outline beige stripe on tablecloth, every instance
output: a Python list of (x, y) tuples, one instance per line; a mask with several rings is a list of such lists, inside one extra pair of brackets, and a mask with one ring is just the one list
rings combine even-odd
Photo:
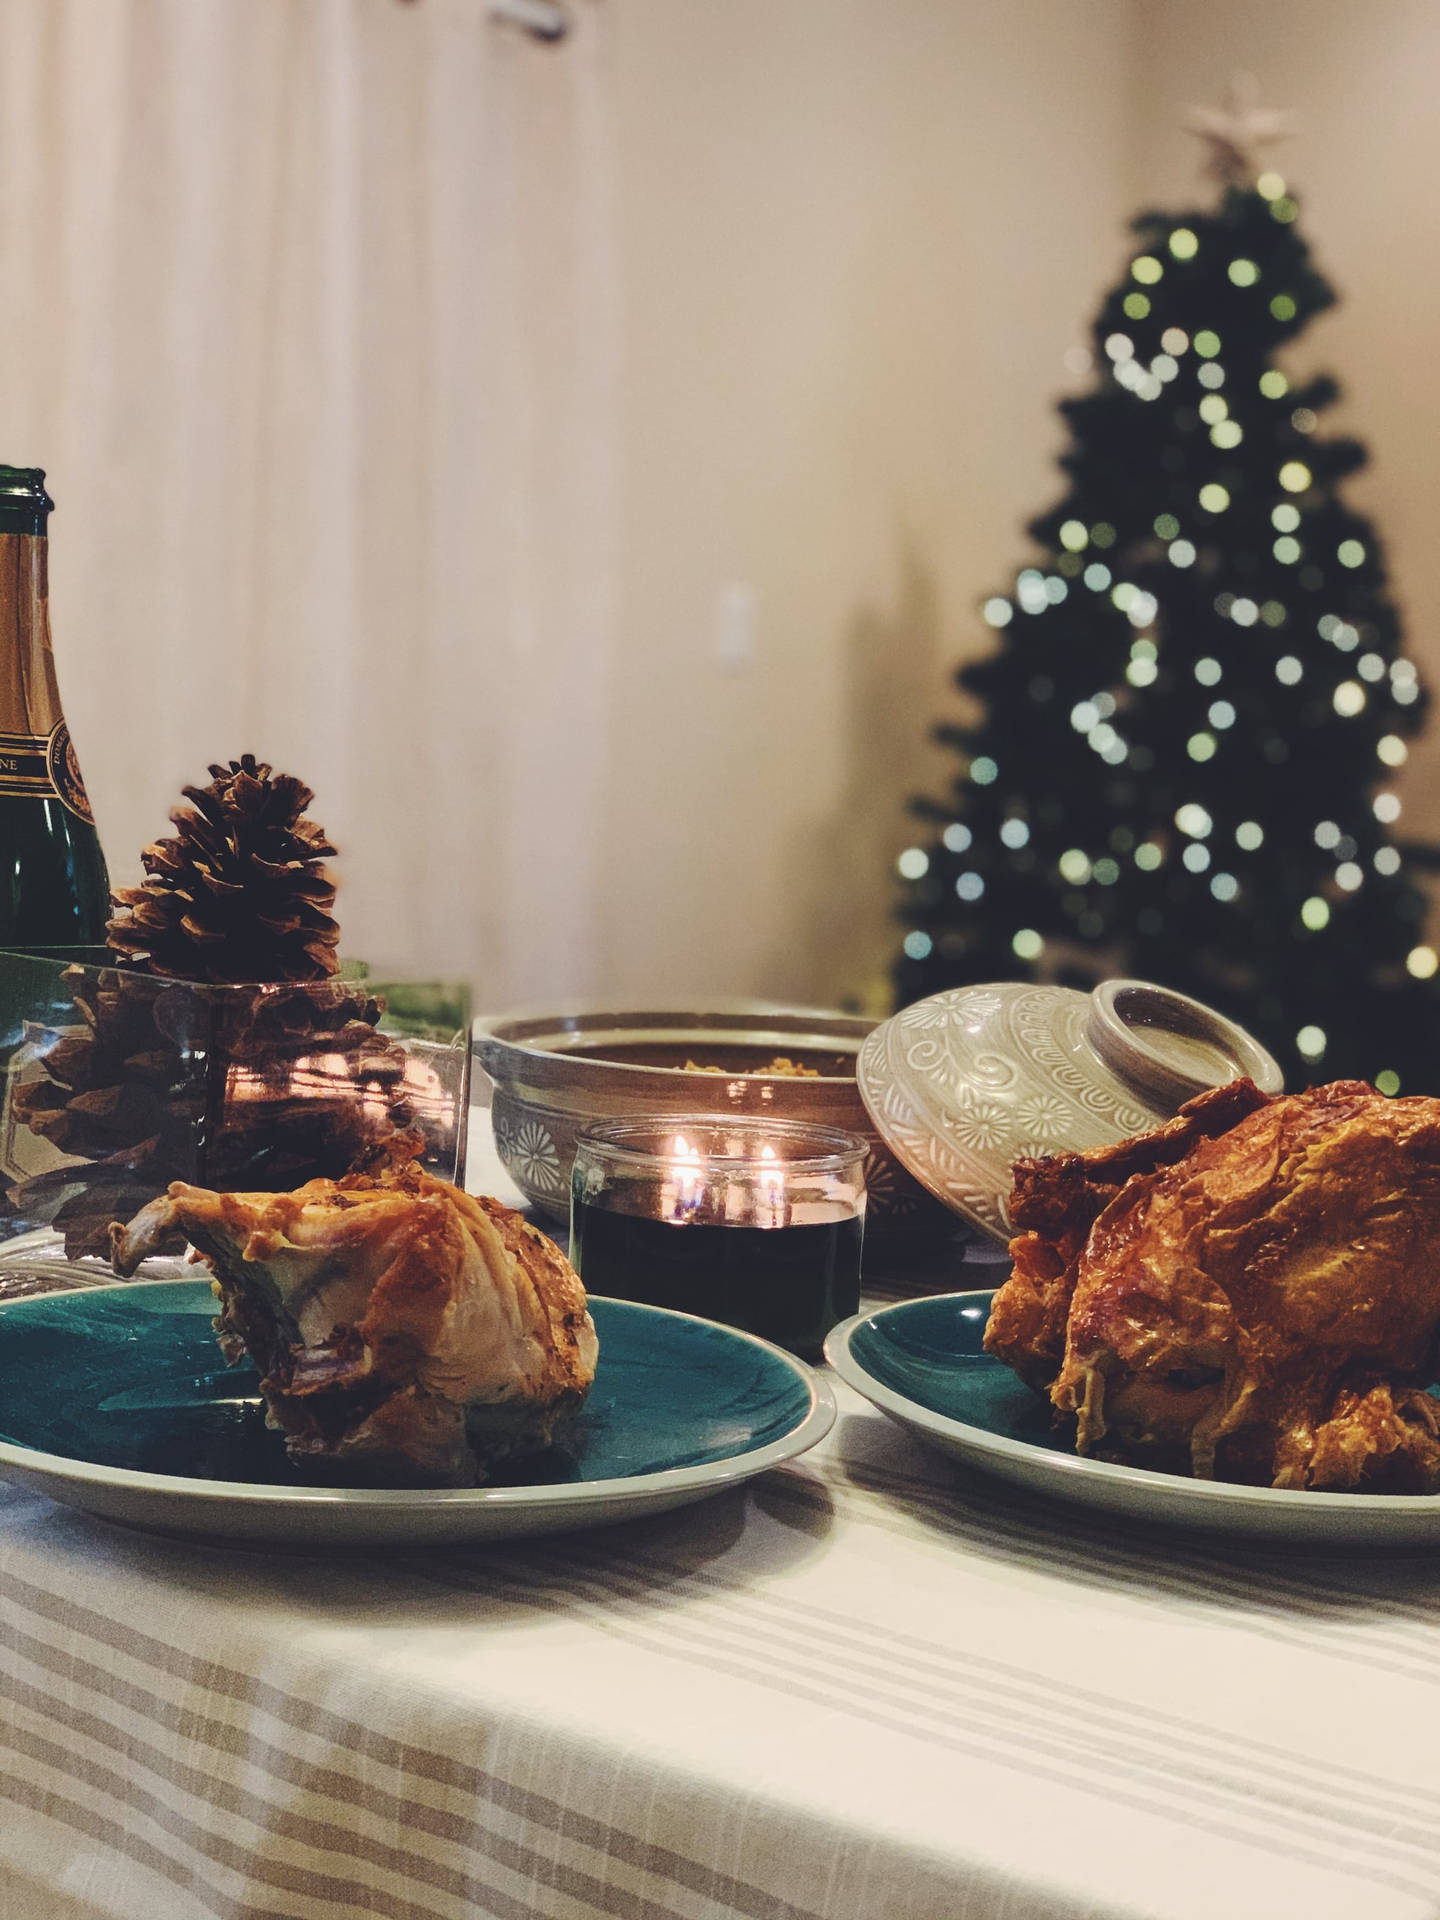
[[(474, 1881), (413, 1851), (384, 1845), (367, 1828), (300, 1815), (213, 1777), (203, 1797), (182, 1792), (167, 1778), (165, 1753), (132, 1733), (105, 1741), (83, 1714), (48, 1712), (45, 1693), (12, 1685), (2, 1689), (11, 1706), (27, 1706), (57, 1729), (109, 1747), (123, 1768), (101, 1765), (73, 1743), (63, 1745), (13, 1721), (0, 1731), (0, 1749), (63, 1779), (70, 1790), (79, 1785), (122, 1808), (128, 1822), (143, 1817), (182, 1851), (184, 1864), (172, 1877), (183, 1886), (187, 1874), (204, 1878), (218, 1899), (223, 1882), (204, 1872), (207, 1865), (233, 1872), (242, 1891), (252, 1882), (353, 1911), (422, 1920), (453, 1911), (453, 1906), (402, 1898), (396, 1887), (415, 1894), (427, 1889), (461, 1901), (474, 1897)], [(195, 1800), (203, 1807), (258, 1827), (264, 1840), (298, 1852), (293, 1860), (207, 1829), (196, 1820)], [(521, 1902), (496, 1896), (506, 1920), (525, 1920), (531, 1909)], [(305, 1771), (275, 1766), (274, 1779), (315, 1788)], [(354, 1867), (379, 1868), (397, 1884), (354, 1878)], [(345, 1779), (337, 1773), (328, 1789), (342, 1807)], [(297, 1856), (300, 1850), (325, 1857), (304, 1865)], [(145, 1863), (153, 1865), (160, 1849), (148, 1848)]]
[[(205, 1911), (216, 1920), (308, 1920), (315, 1906), (288, 1906), (284, 1909), (258, 1905), (248, 1896), (238, 1902), (218, 1895), (209, 1883), (160, 1850), (150, 1846), (121, 1823), (90, 1812), (36, 1786), (0, 1776), (0, 1799), (61, 1827), (90, 1843), (103, 1845), (111, 1855), (145, 1866), (175, 1885), (186, 1897), (186, 1919), (196, 1914), (201, 1893), (209, 1903)], [(64, 1911), (95, 1912), (90, 1901), (67, 1902)], [(56, 1899), (47, 1892), (45, 1911), (48, 1915)]]
[[(609, 1886), (542, 1851), (478, 1827), (474, 1816), (464, 1817), (406, 1794), (385, 1795), (353, 1775), (309, 1762), (247, 1730), (234, 1727), (117, 1681), (109, 1672), (15, 1632), (16, 1651), (64, 1683), (84, 1679), (102, 1700), (133, 1717), (123, 1728), (88, 1709), (67, 1708), (46, 1688), (29, 1685), (0, 1671), (0, 1697), (44, 1720), (51, 1729), (103, 1747), (126, 1764), (126, 1775), (96, 1765), (74, 1747), (41, 1746), (11, 1730), (13, 1748), (62, 1772), (68, 1752), (74, 1777), (141, 1810), (171, 1833), (219, 1864), (234, 1867), (255, 1855), (200, 1831), (174, 1807), (167, 1748), (145, 1739), (133, 1723), (204, 1744), (214, 1755), (263, 1767), (267, 1786), (303, 1788), (307, 1797), (332, 1801), (333, 1818), (304, 1815), (213, 1774), (206, 1779), (203, 1803), (233, 1819), (245, 1820), (270, 1840), (332, 1856), (342, 1866), (365, 1864), (393, 1875), (406, 1886), (426, 1887), (460, 1901), (475, 1897), (473, 1876), (446, 1867), (427, 1852), (384, 1844), (352, 1819), (356, 1812), (375, 1822), (399, 1821), (416, 1836), (449, 1842), (466, 1857), (477, 1854), (533, 1882), (587, 1903), (589, 1910), (643, 1920), (662, 1920), (674, 1911), (627, 1887)], [(504, 1902), (497, 1910), (527, 1916), (528, 1906)], [(776, 1912), (772, 1896), (761, 1896), (761, 1911)], [(295, 1889), (294, 1877), (273, 1878), (275, 1885)], [(347, 1891), (352, 1906), (366, 1904)]]
[[(1424, 1602), (1380, 1598), (1356, 1584), (1354, 1558), (1326, 1562), (1306, 1552), (1298, 1560), (1282, 1551), (1165, 1533), (1141, 1532), (1131, 1541), (1123, 1530), (1064, 1507), (1046, 1507), (1032, 1520), (1030, 1502), (1011, 1509), (993, 1483), (938, 1485), (929, 1477), (857, 1462), (819, 1467), (828, 1495), (844, 1504), (847, 1522), (858, 1522), (910, 1543), (953, 1537), (970, 1552), (1011, 1560), (1084, 1589), (1124, 1595), (1163, 1614), (1218, 1605), (1246, 1608), (1245, 1632), (1373, 1670), (1391, 1672), (1425, 1685), (1440, 1685), (1440, 1666), (1433, 1649), (1435, 1628), (1440, 1625), (1440, 1589), (1431, 1588)], [(817, 1495), (795, 1476), (786, 1476), (788, 1498), (810, 1506)], [(1359, 1625), (1350, 1610), (1358, 1599), (1377, 1625)], [(1358, 1564), (1372, 1574), (1375, 1562), (1363, 1558)], [(1403, 1628), (1416, 1628), (1413, 1649)]]
[[(780, 1636), (757, 1617), (743, 1581), (729, 1592), (725, 1607), (706, 1611), (689, 1596), (667, 1595), (675, 1617), (657, 1631), (651, 1579), (618, 1580), (560, 1561), (544, 1567), (546, 1607), (585, 1609), (633, 1644), (691, 1666), (697, 1665), (958, 1754), (987, 1757), (1030, 1778), (1045, 1777), (1073, 1792), (1092, 1795), (1329, 1871), (1431, 1899), (1440, 1889), (1440, 1841), (1432, 1830), (1363, 1814), (1346, 1794), (1319, 1796), (1312, 1781), (1300, 1791), (1261, 1765), (1227, 1777), (1209, 1766), (1203, 1778), (1179, 1726), (1145, 1707), (1128, 1712), (1129, 1749), (1096, 1737), (1087, 1706), (1064, 1684), (1051, 1683), (1048, 1702), (1027, 1712), (994, 1696), (994, 1682), (978, 1665), (965, 1686), (937, 1684), (934, 1668), (944, 1649), (927, 1643), (925, 1664), (906, 1657), (880, 1661), (870, 1682), (859, 1677), (852, 1654), (831, 1648), (811, 1606)], [(443, 1566), (430, 1577), (444, 1581)]]
[[(909, 1688), (930, 1700), (958, 1681), (982, 1675), (988, 1693), (1036, 1708), (1053, 1720), (1056, 1706), (1056, 1683), (967, 1643), (964, 1648), (899, 1627), (888, 1628), (883, 1641), (857, 1624), (851, 1615), (809, 1598), (802, 1612), (745, 1578), (709, 1567), (687, 1567), (660, 1552), (639, 1554), (614, 1548), (602, 1537), (591, 1544), (586, 1558), (616, 1575), (616, 1589), (634, 1598), (651, 1593), (657, 1573), (730, 1603), (741, 1597), (748, 1617), (739, 1645), (750, 1645), (749, 1620), (758, 1616), (773, 1621), (775, 1643), (809, 1662), (818, 1643), (847, 1674), (863, 1670), (880, 1683), (886, 1699), (897, 1699)], [(1408, 1803), (1412, 1817), (1434, 1818), (1434, 1793), (1400, 1777), (1368, 1772), (1247, 1736), (1232, 1727), (1214, 1728), (1185, 1717), (1130, 1707), (1124, 1700), (1067, 1680), (1063, 1692), (1092, 1733), (1110, 1733), (1186, 1754), (1200, 1768), (1234, 1761), (1244, 1792), (1273, 1790), (1277, 1773), (1290, 1778), (1299, 1793), (1330, 1787), (1325, 1819), (1332, 1801), (1372, 1803), (1386, 1832), (1394, 1832), (1397, 1811)], [(1424, 1834), (1425, 1848), (1440, 1857), (1440, 1830)], [(1430, 1678), (1440, 1683), (1440, 1669), (1432, 1665)]]
[[(1224, 1616), (1227, 1634), (1280, 1643), (1314, 1657), (1433, 1684), (1440, 1669), (1415, 1634), (1434, 1635), (1438, 1607), (1415, 1582), (1398, 1578), (1393, 1602), (1379, 1576), (1261, 1551), (1125, 1533), (1089, 1517), (1041, 1507), (957, 1476), (953, 1482), (865, 1459), (863, 1437), (843, 1461), (812, 1455), (803, 1470), (765, 1476), (751, 1498), (823, 1521), (841, 1514), (845, 1557), (828, 1562), (829, 1572), (862, 1576), (857, 1605), (829, 1606), (835, 1585), (768, 1580), (745, 1550), (698, 1565), (643, 1529), (481, 1553), (418, 1556), (402, 1565), (377, 1559), (371, 1572), (392, 1606), (413, 1588), (438, 1585), (509, 1602), (671, 1661), (678, 1694), (688, 1673), (722, 1674), (774, 1695), (776, 1731), (796, 1717), (787, 1702), (802, 1702), (812, 1738), (820, 1708), (858, 1745), (882, 1728), (914, 1743), (1136, 1810), (1168, 1826), (1178, 1850), (1202, 1832), (1378, 1890), (1392, 1887), (1436, 1909), (1436, 1847), (1424, 1789), (1375, 1769), (1337, 1765), (1156, 1708), (1121, 1688), (1105, 1694), (1060, 1674), (1034, 1675), (1015, 1659), (891, 1625), (906, 1618), (905, 1599), (863, 1585), (867, 1570), (902, 1564), (890, 1542), (950, 1564), (958, 1546), (974, 1572), (1011, 1567), (1074, 1591), (1076, 1608), (1092, 1607), (1114, 1650), (1116, 1597), (1177, 1631)], [(237, 1721), (249, 1756), (259, 1717), (272, 1718), (283, 1783), (323, 1786), (327, 1819), (352, 1818), (343, 1766), (318, 1775), (311, 1749), (359, 1747), (435, 1793), (473, 1793), (478, 1827), (502, 1810), (523, 1826), (532, 1850), (588, 1873), (610, 1904), (583, 1911), (622, 1912), (607, 1862), (654, 1877), (655, 1913), (690, 1915), (693, 1903), (724, 1898), (724, 1880), (698, 1861), (576, 1813), (434, 1748), (384, 1740), (353, 1716), (315, 1708), (221, 1663), (201, 1661), (30, 1587), (38, 1616), (96, 1643), (93, 1694), (101, 1707), (114, 1667), (134, 1660), (212, 1696), (215, 1750), (232, 1763)], [(798, 1914), (749, 1880), (734, 1877), (728, 1911), (749, 1916)], [(630, 1773), (629, 1819), (642, 1821), (653, 1776)], [(134, 1710), (162, 1729), (171, 1704), (159, 1694)], [(745, 1811), (760, 1827), (784, 1815), (774, 1801)], [(595, 1891), (576, 1878), (557, 1899), (591, 1900)], [(603, 1746), (597, 1748), (607, 1781), (618, 1776)], [(980, 1875), (965, 1877), (966, 1892), (984, 1898)], [(659, 1543), (638, 1552), (623, 1543), (637, 1537)], [(297, 1828), (286, 1847), (308, 1845)]]
[[(392, 1818), (397, 1808), (345, 1773), (319, 1766), (259, 1736), (252, 1724), (240, 1728), (167, 1701), (153, 1691), (22, 1633), (15, 1608), (190, 1685), (345, 1750), (363, 1744), (370, 1760), (392, 1765), (406, 1782), (424, 1780), (462, 1796), (473, 1817), (451, 1818), (408, 1795), (399, 1805), (412, 1823), (539, 1885), (586, 1904), (586, 1911), (667, 1920), (681, 1909), (652, 1899), (634, 1885), (608, 1885), (597, 1876), (555, 1859), (555, 1843), (598, 1853), (633, 1872), (757, 1920), (819, 1920), (808, 1909), (531, 1792), (519, 1789), (455, 1757), (401, 1743), (212, 1661), (195, 1661), (145, 1634), (8, 1575), (2, 1585), (13, 1603), (6, 1628), (17, 1651), (53, 1668), (58, 1678), (85, 1680), (97, 1700), (97, 1717), (78, 1716), (69, 1731), (96, 1740), (108, 1703), (161, 1732), (190, 1739), (229, 1761), (261, 1761), (269, 1778), (333, 1800), (342, 1817), (328, 1824), (277, 1809), (257, 1796), (240, 1797), (211, 1771), (204, 1780), (203, 1804), (256, 1822), (275, 1840), (351, 1859), (357, 1854), (413, 1883), (474, 1899), (474, 1884), (438, 1877), (431, 1859), (393, 1849), (378, 1849), (343, 1818), (356, 1810), (376, 1819)], [(166, 1829), (221, 1863), (244, 1868), (266, 1884), (291, 1887), (293, 1880), (173, 1812), (167, 1755), (125, 1725), (110, 1728), (111, 1751), (152, 1770), (158, 1785), (145, 1793), (148, 1809)], [(528, 1847), (476, 1825), (487, 1804), (545, 1832), (544, 1847)], [(50, 1695), (36, 1689), (39, 1710), (50, 1711)], [(517, 1920), (531, 1909), (516, 1907)]]
[[(851, 1671), (853, 1647), (837, 1646), (832, 1664), (845, 1675), (843, 1686), (798, 1680), (790, 1668), (814, 1671), (815, 1608), (805, 1608), (801, 1643), (771, 1650), (754, 1621), (748, 1580), (721, 1589), (731, 1602), (698, 1632), (655, 1595), (649, 1574), (618, 1580), (599, 1563), (604, 1544), (570, 1542), (562, 1549), (529, 1554), (543, 1585), (524, 1573), (524, 1555), (488, 1563), (481, 1589), (505, 1592), (551, 1612), (582, 1604), (609, 1630), (629, 1612), (627, 1637), (647, 1650), (733, 1672), (737, 1678), (936, 1744), (973, 1754), (982, 1750), (1013, 1769), (1043, 1772), (1072, 1790), (1100, 1792), (1186, 1825), (1204, 1825), (1267, 1852), (1431, 1895), (1435, 1885), (1430, 1837), (1391, 1820), (1383, 1837), (1373, 1830), (1373, 1799), (1387, 1784), (1377, 1780), (1365, 1809), (1349, 1795), (1317, 1800), (1312, 1779), (1280, 1779), (1262, 1763), (1223, 1776), (1213, 1769), (1213, 1754), (1203, 1755), (1207, 1778), (1197, 1779), (1195, 1759), (1178, 1729), (1133, 1713), (1128, 1751), (1107, 1747), (1103, 1782), (1092, 1778), (1090, 1741), (1056, 1738), (1067, 1726), (1088, 1727), (1093, 1707), (1050, 1683), (1050, 1707), (1021, 1712), (996, 1705), (993, 1679), (977, 1673), (969, 1690), (925, 1688), (913, 1699), (916, 1664), (910, 1655), (865, 1679)], [(873, 1517), (890, 1528), (895, 1509), (876, 1502)], [(1103, 1549), (1091, 1535), (1086, 1542), (1092, 1572)], [(740, 1625), (733, 1606), (738, 1593), (752, 1609)], [(709, 1873), (694, 1863), (698, 1886), (709, 1892)], [(944, 1657), (944, 1648), (925, 1646), (928, 1663)], [(1277, 1805), (1286, 1816), (1278, 1829), (1272, 1817)], [(122, 1629), (115, 1644), (134, 1645)], [(770, 1897), (751, 1888), (764, 1909)], [(606, 1850), (614, 1854), (613, 1835), (605, 1835)], [(446, 1578), (440, 1560), (432, 1577)], [(649, 1854), (638, 1862), (653, 1872)]]

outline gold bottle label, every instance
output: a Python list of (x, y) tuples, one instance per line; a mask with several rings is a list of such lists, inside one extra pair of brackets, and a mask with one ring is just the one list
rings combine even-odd
[(67, 725), (62, 719), (50, 736), (47, 746), (47, 770), (51, 784), (66, 808), (88, 824), (94, 826), (94, 818)]
[(93, 826), (93, 816), (61, 709), (51, 650), (48, 614), (47, 543), (43, 536), (0, 534), (0, 793), (58, 798), (76, 816)]

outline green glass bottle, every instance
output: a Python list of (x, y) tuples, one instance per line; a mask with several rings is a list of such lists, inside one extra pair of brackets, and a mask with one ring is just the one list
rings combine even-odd
[(0, 950), (102, 946), (110, 908), (108, 876), (93, 817), (60, 705), (49, 630), (47, 564), (47, 516), (54, 506), (45, 490), (43, 470), (0, 466)]

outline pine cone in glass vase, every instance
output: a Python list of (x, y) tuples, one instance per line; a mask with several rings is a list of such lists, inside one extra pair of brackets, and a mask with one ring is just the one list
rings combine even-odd
[(336, 1178), (381, 1138), (408, 1127), (414, 1117), (404, 1089), (405, 1052), (376, 1030), (384, 1005), (361, 987), (335, 978), (257, 993), (239, 987), (219, 993), (215, 1049), (224, 1071), (224, 1102), (210, 1104), (211, 1127), (203, 1158), (205, 1179), (221, 1189), (288, 1190), (314, 1178)]
[(77, 968), (70, 976), (81, 1024), (66, 1032), (45, 1058), (46, 1078), (16, 1091), (16, 1110), (33, 1131), (79, 1161), (20, 1183), (10, 1198), (25, 1213), (52, 1206), (70, 1257), (109, 1253), (108, 1229), (177, 1179), (220, 1187), (287, 1190), (316, 1177), (339, 1178), (355, 1158), (410, 1122), (403, 1052), (375, 1030), (384, 1007), (372, 995), (340, 979), (333, 887), (322, 861), (335, 851), (320, 826), (303, 816), (313, 794), (302, 782), (248, 756), (212, 768), (210, 785), (183, 789), (188, 805), (171, 812), (176, 832), (144, 850), (144, 884), (116, 891), (108, 936), (118, 964), (95, 975)]

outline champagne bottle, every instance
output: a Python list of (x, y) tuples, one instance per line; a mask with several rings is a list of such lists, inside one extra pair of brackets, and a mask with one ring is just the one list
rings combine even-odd
[(44, 488), (44, 471), (0, 465), (0, 948), (9, 950), (103, 945), (109, 908), (108, 876), (92, 814), (60, 704), (48, 625), (47, 516), (54, 506)]

